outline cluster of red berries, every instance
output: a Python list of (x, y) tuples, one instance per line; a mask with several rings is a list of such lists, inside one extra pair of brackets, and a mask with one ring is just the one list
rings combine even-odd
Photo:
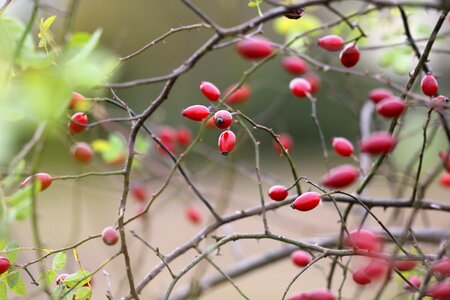
[[(168, 126), (166, 126), (161, 128), (158, 132), (157, 136), (162, 144), (172, 153), (176, 153), (176, 145), (181, 146), (179, 147), (186, 148), (192, 141), (192, 135), (191, 130), (185, 127), (175, 128)], [(167, 152), (161, 147), (157, 144), (157, 151), (163, 155), (167, 155)]]
[(317, 45), (324, 49), (331, 52), (335, 52), (340, 51), (340, 56), (339, 54), (340, 61), (343, 66), (347, 68), (351, 68), (357, 64), (360, 58), (360, 52), (356, 44), (349, 44), (344, 47), (344, 41), (342, 37), (335, 35), (327, 35), (317, 40)]

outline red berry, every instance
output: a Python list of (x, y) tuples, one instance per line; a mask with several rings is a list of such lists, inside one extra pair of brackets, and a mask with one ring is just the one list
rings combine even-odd
[(396, 141), (394, 137), (390, 133), (386, 132), (375, 132), (361, 141), (359, 146), (361, 152), (372, 154), (376, 154), (389, 153), (394, 149), (396, 145)]
[(415, 268), (417, 263), (415, 262), (417, 261), (401, 261), (399, 260), (394, 262), (394, 266), (400, 271), (409, 271)]
[(379, 238), (372, 232), (368, 230), (364, 229), (358, 230), (353, 230), (346, 236), (345, 240), (345, 244), (350, 247), (354, 248), (356, 250), (366, 250), (372, 252), (379, 251), (381, 248), (381, 242)]
[(444, 168), (448, 171), (446, 172), (450, 172), (450, 156), (448, 152), (444, 151), (440, 151), (439, 155), (442, 161)]
[(428, 74), (424, 76), (421, 82), (421, 86), (422, 92), (426, 95), (431, 97), (432, 96), (436, 95), (438, 91), (438, 83), (434, 76), (430, 73), (428, 73)]
[(187, 147), (192, 141), (192, 136), (191, 131), (187, 128), (179, 128), (176, 132), (176, 140), (179, 145), (183, 147)]
[(334, 300), (337, 298), (327, 289), (316, 289), (318, 290), (313, 290), (302, 292), (297, 293), (289, 297), (288, 300)]
[(351, 165), (341, 165), (328, 171), (326, 175), (323, 177), (322, 182), (323, 185), (329, 188), (335, 188), (339, 189), (351, 185), (358, 178), (359, 174), (359, 169)]
[(352, 143), (347, 139), (343, 137), (334, 137), (332, 140), (332, 146), (336, 153), (342, 156), (347, 157), (352, 155), (354, 151), (354, 148)]
[(219, 135), (218, 143), (219, 149), (222, 155), (226, 156), (230, 152), (232, 151), (236, 143), (236, 137), (234, 133), (230, 130), (225, 130), (227, 131), (222, 132), (220, 136)]
[(8, 270), (11, 266), (11, 265), (8, 259), (4, 257), (0, 257), (0, 274), (2, 274), (8, 271)]
[(213, 84), (209, 82), (205, 81), (202, 81), (200, 85), (200, 89), (204, 96), (211, 101), (217, 101), (220, 97), (221, 94), (219, 89)]
[(288, 194), (288, 188), (282, 185), (274, 185), (269, 189), (268, 194), (271, 199), (277, 201), (281, 201), (287, 198)]
[[(421, 284), (421, 280), (418, 276), (414, 276), (414, 275), (410, 277), (409, 276), (408, 281), (418, 288), (420, 288)], [(404, 287), (407, 291), (408, 290), (414, 291), (414, 289), (407, 283), (405, 283)]]
[(85, 113), (79, 112), (77, 113), (76, 113), (72, 116), (70, 121), (68, 125), (69, 132), (72, 134), (77, 134), (81, 132), (86, 128), (88, 121), (87, 115)]
[(114, 245), (118, 242), (119, 238), (119, 234), (117, 230), (113, 227), (110, 226), (105, 228), (104, 229), (102, 232), (102, 238), (103, 242), (107, 245)]
[(194, 224), (198, 224), (201, 223), (202, 219), (200, 211), (196, 207), (192, 206), (189, 206), (186, 210), (186, 216), (190, 222)]
[(82, 142), (77, 142), (72, 146), (71, 151), (73, 158), (78, 161), (82, 163), (89, 163), (92, 159), (94, 155), (94, 153), (92, 149), (89, 145), (89, 144)]
[[(365, 272), (369, 278), (374, 279), (380, 278), (387, 275), (389, 271), (390, 266), (388, 262), (386, 260), (380, 259), (372, 259), (369, 264), (365, 267)], [(381, 245), (377, 246), (377, 250), (381, 249)]]
[(85, 101), (85, 97), (80, 94), (76, 92), (73, 92), (70, 99), (68, 107), (70, 109), (75, 109), (79, 107), (81, 103), (82, 103)]
[(201, 105), (193, 105), (186, 108), (182, 111), (182, 115), (187, 118), (196, 121), (201, 121), (208, 117), (209, 115), (209, 111), (208, 107)]
[(367, 274), (365, 269), (364, 268), (360, 268), (354, 272), (352, 277), (355, 283), (359, 284), (360, 285), (366, 285), (370, 283), (371, 283), (371, 279)]
[[(157, 135), (160, 141), (170, 152), (174, 153), (176, 152), (175, 143), (177, 139), (177, 131), (170, 127), (164, 127), (159, 130), (158, 135)], [(157, 143), (157, 148), (160, 153), (164, 155), (168, 155), (168, 153), (161, 147)]]
[(20, 188), (23, 188), (29, 184), (31, 184), (32, 183), (34, 179), (33, 180), (34, 176), (36, 181), (36, 185), (38, 181), (40, 184), (40, 191), (44, 191), (46, 189), (50, 186), (52, 182), (52, 178), (49, 174), (45, 173), (38, 173), (36, 174), (28, 177), (20, 184)]
[[(235, 89), (237, 85), (235, 84), (226, 89), (225, 96), (227, 99), (226, 103), (231, 104), (235, 104), (244, 102), (248, 100), (251, 94), (251, 89), (249, 85), (245, 84), (244, 84), (239, 88), (235, 90)], [(236, 90), (233, 92), (231, 91)]]
[(57, 277), (55, 281), (56, 285), (60, 285), (69, 275), (69, 274), (64, 273), (62, 274), (61, 274)]
[(426, 290), (425, 295), (428, 296), (432, 297), (437, 300), (446, 300), (450, 299), (450, 280), (444, 280), (446, 281), (439, 282), (432, 285)]
[(450, 276), (450, 258), (444, 258), (432, 264), (431, 269), (433, 272), (438, 273), (444, 276)]
[(310, 83), (311, 87), (311, 89), (310, 93), (314, 95), (319, 89), (320, 87), (321, 81), (319, 76), (314, 73), (309, 73), (305, 75), (304, 78), (306, 80)]
[(311, 85), (306, 79), (302, 78), (295, 78), (290, 82), (289, 86), (291, 93), (298, 97), (305, 97), (309, 94), (311, 93), (311, 89), (312, 89)]
[(130, 184), (130, 188), (131, 194), (135, 200), (142, 202), (148, 199), (148, 193), (145, 185), (141, 182), (133, 182)]
[(442, 111), (446, 110), (449, 106), (449, 100), (447, 97), (440, 95), (431, 100), (430, 106), (434, 109), (438, 111)]
[[(278, 139), (283, 148), (289, 153), (291, 151), (292, 151), (294, 144), (293, 138), (287, 133), (283, 133), (278, 136)], [(279, 145), (276, 141), (273, 141), (273, 145), (276, 152), (278, 152), (281, 156), (283, 153), (283, 152)]]
[(386, 98), (382, 100), (376, 104), (376, 109), (378, 113), (384, 117), (389, 118), (397, 117), (403, 113), (405, 109), (405, 102), (398, 98), (396, 97), (392, 96)]
[(231, 126), (233, 119), (231, 113), (225, 110), (219, 110), (214, 114), (213, 118), (215, 126), (220, 129), (227, 129)]
[(328, 51), (334, 52), (339, 51), (344, 47), (344, 41), (342, 37), (335, 35), (327, 35), (317, 40), (317, 44), (322, 48)]
[(282, 57), (282, 64), (285, 70), (290, 73), (295, 75), (299, 75), (304, 73), (308, 70), (308, 66), (304, 60), (298, 57), (294, 56), (290, 56), (286, 57)]
[(291, 253), (291, 260), (296, 266), (303, 267), (307, 266), (312, 260), (312, 258), (311, 254), (306, 251), (301, 250), (297, 250)]
[(249, 38), (246, 38), (240, 41), (236, 44), (236, 48), (239, 54), (243, 57), (247, 59), (261, 59), (266, 57), (272, 54), (273, 50), (271, 43), (267, 40), (263, 38), (259, 37), (253, 37)]
[(377, 103), (384, 99), (393, 95), (392, 92), (386, 89), (381, 88), (377, 88), (372, 90), (371, 90), (368, 95), (371, 101), (376, 104)]
[(440, 185), (444, 187), (450, 187), (450, 174), (448, 173), (444, 173), (440, 176), (439, 181)]
[(294, 201), (291, 205), (291, 207), (300, 211), (308, 211), (313, 209), (319, 205), (320, 201), (320, 194), (316, 192), (305, 192), (294, 200)]
[(349, 44), (341, 51), (340, 56), (340, 60), (343, 66), (350, 68), (354, 66), (358, 63), (360, 57), (360, 53), (358, 47), (355, 45)]

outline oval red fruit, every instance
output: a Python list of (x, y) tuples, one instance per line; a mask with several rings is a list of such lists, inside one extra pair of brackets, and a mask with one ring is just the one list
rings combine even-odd
[(438, 273), (444, 276), (450, 276), (450, 258), (444, 258), (432, 264), (431, 269), (433, 272)]
[(105, 228), (104, 229), (102, 232), (102, 239), (105, 244), (111, 246), (111, 245), (115, 245), (118, 242), (119, 238), (119, 234), (117, 230), (113, 227), (110, 226)]
[(444, 167), (447, 171), (448, 172), (450, 172), (450, 156), (448, 152), (444, 151), (440, 151), (439, 154), (440, 157)]
[(232, 114), (229, 112), (225, 110), (219, 110), (214, 114), (213, 118), (215, 126), (220, 129), (227, 129), (231, 126), (233, 119)]
[(290, 56), (286, 57), (282, 57), (282, 64), (285, 70), (290, 73), (296, 75), (300, 75), (304, 73), (308, 70), (308, 66), (304, 60), (298, 57), (294, 56)]
[(375, 104), (388, 97), (393, 96), (392, 92), (389, 90), (381, 88), (378, 88), (371, 90), (368, 95), (370, 100)]
[(225, 130), (227, 131), (222, 132), (220, 136), (219, 135), (218, 143), (219, 149), (222, 155), (226, 156), (227, 155), (233, 150), (236, 143), (236, 137), (234, 133), (230, 130)]
[[(417, 276), (414, 275), (410, 277), (409, 276), (408, 281), (411, 283), (417, 288), (420, 288), (421, 284), (421, 279)], [(407, 283), (405, 283), (404, 287), (407, 291), (408, 290), (414, 291), (413, 287), (412, 287)]]
[(350, 68), (356, 65), (358, 62), (360, 58), (360, 53), (358, 47), (355, 45), (349, 44), (341, 51), (340, 56), (340, 60), (343, 66)]
[(313, 209), (319, 205), (320, 201), (320, 194), (316, 192), (305, 192), (294, 200), (294, 201), (291, 205), (291, 207), (297, 210), (302, 211), (308, 211)]
[[(40, 191), (43, 191), (49, 187), (52, 183), (52, 178), (49, 174), (45, 173), (38, 173), (36, 174), (28, 177), (20, 184), (20, 188), (23, 188), (29, 184), (30, 184), (35, 180), (39, 181), (40, 185)], [(36, 179), (33, 178), (35, 177)]]
[(2, 274), (8, 271), (8, 270), (11, 266), (11, 265), (8, 259), (4, 257), (0, 257), (0, 274)]
[(308, 265), (312, 260), (312, 257), (310, 253), (306, 251), (301, 250), (297, 250), (291, 253), (291, 260), (293, 264), (300, 267), (304, 267)]
[(330, 290), (326, 289), (316, 289), (318, 290), (313, 290), (301, 292), (299, 292), (289, 297), (288, 300), (336, 300), (336, 298)]
[(145, 185), (141, 182), (133, 182), (130, 184), (130, 188), (131, 194), (135, 200), (142, 202), (146, 200), (148, 197), (148, 193)]
[(92, 149), (89, 144), (82, 142), (77, 142), (72, 146), (71, 151), (73, 158), (78, 161), (82, 163), (89, 163), (92, 159), (94, 155), (94, 153)]
[(358, 178), (359, 174), (359, 169), (351, 165), (341, 165), (328, 171), (326, 175), (323, 177), (322, 182), (323, 185), (329, 188), (342, 188), (352, 184)]
[[(390, 269), (390, 263), (387, 261), (382, 259), (378, 259), (374, 258), (373, 260), (372, 258), (368, 265), (365, 266), (365, 272), (369, 278), (374, 279), (382, 278), (389, 274), (388, 273)], [(373, 251), (377, 251), (381, 250), (381, 244), (377, 247), (378, 249)]]
[(85, 97), (80, 94), (76, 92), (73, 92), (70, 99), (68, 107), (70, 109), (75, 109), (79, 108), (81, 104), (85, 101)]
[(72, 116), (70, 121), (68, 125), (69, 132), (72, 134), (77, 134), (83, 131), (86, 127), (88, 122), (88, 118), (86, 114), (81, 112), (77, 112), (79, 113), (76, 113)]
[(306, 79), (302, 78), (295, 78), (290, 82), (289, 86), (291, 93), (298, 97), (305, 97), (309, 94), (311, 93), (311, 89), (312, 89), (311, 85)]
[(390, 133), (386, 132), (375, 132), (361, 141), (359, 146), (361, 152), (372, 154), (376, 154), (389, 153), (394, 149), (396, 145), (396, 141), (394, 137)]
[[(278, 139), (281, 145), (288, 153), (291, 151), (292, 151), (294, 144), (293, 138), (287, 133), (283, 133), (278, 136)], [(283, 152), (281, 148), (277, 142), (273, 140), (273, 144), (275, 151), (281, 155), (283, 154)]]
[(209, 113), (209, 111), (208, 107), (201, 105), (193, 105), (186, 108), (182, 111), (182, 115), (187, 118), (196, 121), (201, 121), (208, 117)]
[(347, 139), (343, 137), (334, 137), (332, 140), (332, 146), (336, 153), (342, 156), (347, 157), (352, 155), (354, 151), (354, 148), (352, 143)]
[[(160, 141), (170, 152), (174, 153), (176, 152), (175, 143), (177, 138), (177, 134), (176, 130), (171, 127), (168, 126), (160, 128), (157, 135)], [(156, 144), (157, 149), (161, 155), (168, 155), (168, 153), (158, 144)]]
[(450, 174), (448, 173), (444, 173), (440, 176), (439, 181), (440, 185), (444, 187), (450, 187)]
[(189, 221), (194, 224), (198, 224), (201, 223), (202, 219), (200, 211), (195, 207), (193, 206), (189, 206), (186, 210), (186, 216)]
[(237, 85), (235, 84), (226, 89), (225, 96), (228, 99), (225, 101), (229, 104), (235, 104), (245, 102), (248, 100), (251, 94), (251, 89), (249, 85), (245, 84), (242, 85), (242, 86), (235, 90), (235, 89)]
[(432, 96), (436, 95), (438, 91), (438, 83), (435, 77), (430, 73), (427, 73), (423, 78), (421, 82), (421, 86), (422, 92), (426, 95), (431, 97)]
[(345, 242), (346, 245), (355, 249), (356, 250), (366, 250), (372, 252), (380, 250), (381, 246), (381, 242), (379, 238), (372, 232), (368, 230), (364, 229), (360, 229), (358, 230), (354, 230), (349, 233), (349, 235), (346, 235)]
[(417, 265), (416, 261), (401, 261), (399, 260), (394, 262), (394, 266), (400, 271), (408, 271), (413, 270), (416, 266)]
[(202, 81), (200, 85), (200, 89), (203, 94), (208, 100), (213, 101), (213, 102), (218, 100), (219, 99), (221, 94), (219, 89), (213, 84), (211, 82), (203, 81)]
[(268, 194), (271, 199), (277, 201), (281, 201), (286, 199), (288, 195), (288, 188), (282, 185), (274, 185), (269, 189)]
[(364, 268), (360, 268), (354, 272), (352, 277), (354, 282), (360, 285), (366, 285), (370, 283), (371, 283), (371, 279), (367, 274)]
[(439, 282), (429, 286), (425, 293), (426, 296), (428, 296), (432, 297), (437, 300), (441, 300), (450, 299), (450, 280), (444, 280), (446, 281)]
[(306, 80), (310, 83), (311, 87), (311, 89), (310, 93), (314, 95), (319, 89), (320, 87), (321, 82), (320, 78), (317, 74), (313, 73), (309, 73), (305, 75), (304, 78)]
[(322, 48), (328, 51), (334, 52), (339, 51), (344, 47), (344, 41), (342, 37), (335, 35), (327, 35), (317, 40), (317, 44)]
[(376, 109), (378, 113), (379, 114), (384, 117), (389, 118), (397, 117), (403, 113), (405, 109), (405, 102), (398, 98), (393, 96), (385, 98), (376, 104)]
[(176, 140), (179, 145), (183, 147), (187, 147), (192, 141), (192, 135), (191, 131), (187, 128), (178, 128), (176, 132)]
[(267, 40), (263, 38), (259, 37), (249, 37), (251, 38), (246, 38), (240, 41), (236, 44), (236, 48), (239, 54), (243, 57), (247, 59), (261, 59), (266, 57), (272, 54), (273, 50), (271, 43)]

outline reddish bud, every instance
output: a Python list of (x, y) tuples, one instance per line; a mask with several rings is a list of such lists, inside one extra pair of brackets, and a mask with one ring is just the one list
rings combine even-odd
[(349, 44), (341, 51), (340, 56), (340, 60), (343, 66), (350, 68), (356, 65), (358, 62), (360, 58), (360, 53), (358, 47), (355, 45)]
[(34, 179), (35, 180), (37, 185), (39, 181), (40, 187), (40, 191), (43, 191), (49, 187), (52, 183), (52, 178), (49, 174), (45, 173), (38, 173), (36, 174), (28, 177), (20, 184), (20, 188), (23, 188), (29, 184), (32, 184)]
[(372, 154), (376, 154), (389, 153), (394, 149), (396, 145), (396, 141), (394, 137), (390, 133), (386, 132), (375, 132), (361, 141), (359, 146), (361, 152)]
[(359, 169), (351, 165), (342, 165), (332, 169), (328, 171), (326, 175), (323, 177), (322, 182), (323, 185), (329, 188), (342, 188), (351, 185), (358, 178), (359, 174)]
[(219, 135), (218, 143), (219, 149), (222, 155), (226, 156), (230, 152), (232, 151), (236, 143), (236, 137), (234, 133), (230, 130), (225, 130), (227, 131), (222, 132), (220, 136)]
[(312, 89), (311, 85), (306, 79), (302, 78), (295, 78), (290, 82), (289, 87), (290, 89), (292, 94), (298, 97), (305, 97), (309, 94), (311, 93), (311, 89)]
[(392, 92), (386, 89), (381, 88), (378, 88), (371, 90), (368, 95), (371, 101), (376, 104), (377, 103), (386, 98), (389, 97), (393, 96)]
[(286, 199), (288, 195), (288, 188), (282, 185), (274, 185), (269, 189), (268, 194), (271, 199), (277, 201), (281, 201)]
[(415, 268), (417, 263), (415, 262), (417, 261), (404, 261), (398, 260), (394, 262), (394, 266), (400, 271), (409, 271)]
[(389, 118), (397, 117), (403, 113), (405, 109), (405, 102), (398, 98), (393, 96), (385, 98), (376, 104), (376, 109), (379, 114), (384, 117)]
[[(421, 280), (418, 276), (414, 276), (414, 275), (410, 277), (409, 276), (408, 281), (411, 283), (417, 288), (420, 288), (421, 284)], [(407, 290), (414, 291), (413, 287), (412, 287), (407, 283), (405, 283), (404, 288)]]
[(78, 161), (82, 163), (89, 163), (92, 159), (94, 155), (94, 153), (92, 149), (89, 145), (89, 144), (82, 142), (77, 142), (72, 146), (71, 151), (73, 158)]
[(282, 64), (285, 70), (290, 73), (296, 75), (300, 75), (304, 73), (308, 70), (308, 66), (304, 60), (298, 57), (294, 56), (290, 56), (286, 57), (282, 57)]
[(105, 228), (104, 229), (102, 232), (102, 239), (105, 244), (111, 246), (111, 245), (115, 245), (118, 242), (119, 238), (119, 234), (117, 230), (113, 227), (110, 226)]
[(424, 76), (421, 82), (421, 86), (422, 92), (426, 95), (431, 97), (432, 96), (436, 95), (438, 91), (438, 83), (434, 76), (430, 73), (428, 73), (428, 74)]
[(201, 223), (202, 219), (201, 214), (199, 209), (193, 206), (189, 206), (186, 210), (186, 216), (189, 221), (194, 224), (197, 224)]
[(213, 102), (218, 100), (219, 99), (221, 94), (219, 89), (213, 84), (209, 82), (205, 81), (202, 81), (200, 85), (200, 89), (203, 94), (208, 100), (213, 101)]
[[(278, 136), (278, 139), (283, 148), (289, 153), (291, 151), (292, 151), (294, 144), (293, 138), (287, 133), (283, 133)], [(281, 148), (277, 142), (273, 140), (273, 144), (275, 151), (281, 155), (283, 154), (283, 152)]]
[(344, 46), (344, 41), (342, 37), (335, 35), (327, 35), (317, 40), (317, 44), (322, 48), (328, 51), (334, 52), (342, 50)]
[(85, 97), (80, 94), (76, 92), (73, 92), (70, 99), (68, 107), (70, 109), (74, 109), (79, 108), (81, 104), (85, 101)]
[(239, 88), (235, 90), (235, 89), (237, 85), (235, 84), (226, 89), (225, 96), (227, 99), (226, 103), (230, 104), (234, 104), (246, 102), (249, 98), (251, 94), (251, 89), (249, 85), (245, 84), (244, 84)]
[(229, 112), (225, 110), (219, 110), (214, 114), (213, 118), (215, 126), (220, 129), (227, 129), (231, 126), (233, 119), (232, 114)]
[(11, 266), (11, 265), (8, 259), (4, 257), (0, 257), (0, 274), (2, 274), (8, 271), (8, 270)]
[(72, 134), (77, 134), (83, 131), (86, 127), (88, 122), (88, 118), (86, 114), (81, 112), (77, 112), (79, 113), (76, 113), (72, 116), (70, 121), (68, 125), (69, 132)]
[(240, 41), (236, 44), (236, 48), (239, 54), (243, 57), (247, 59), (261, 59), (266, 57), (272, 54), (273, 50), (271, 43), (267, 40), (263, 38), (259, 37), (253, 37), (249, 38), (246, 38)]
[(332, 146), (336, 153), (342, 156), (347, 157), (352, 155), (354, 151), (354, 148), (352, 143), (347, 139), (343, 137), (334, 137), (332, 140)]
[(302, 211), (308, 211), (313, 209), (319, 205), (320, 201), (320, 194), (316, 192), (305, 192), (294, 200), (294, 201), (291, 205), (291, 207), (297, 210)]
[(370, 283), (371, 283), (371, 279), (367, 274), (365, 268), (360, 268), (354, 272), (352, 277), (354, 282), (360, 285), (366, 285)]
[(187, 128), (179, 128), (176, 132), (176, 140), (179, 145), (183, 147), (187, 147), (192, 141), (192, 136), (191, 131)]
[(61, 274), (57, 277), (55, 281), (56, 285), (59, 285), (63, 283), (65, 279), (70, 275), (66, 273), (62, 273), (64, 274)]
[(293, 264), (300, 267), (304, 267), (308, 265), (312, 260), (312, 257), (310, 253), (306, 251), (301, 250), (297, 250), (291, 253), (291, 260)]
[(346, 235), (345, 242), (346, 245), (355, 249), (356, 250), (366, 250), (372, 252), (379, 251), (381, 248), (381, 242), (379, 238), (372, 232), (368, 230), (364, 229), (356, 230), (351, 231), (349, 235)]
[(201, 121), (208, 117), (209, 113), (209, 111), (208, 107), (201, 105), (193, 105), (186, 108), (182, 111), (182, 115), (187, 118), (196, 121)]
[(450, 187), (450, 174), (448, 173), (444, 173), (440, 176), (439, 181), (440, 185), (444, 187)]
[(431, 269), (433, 272), (438, 273), (444, 276), (450, 276), (450, 258), (444, 258), (432, 264)]

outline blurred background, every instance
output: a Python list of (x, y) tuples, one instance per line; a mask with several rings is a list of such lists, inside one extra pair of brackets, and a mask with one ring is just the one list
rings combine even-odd
[[(292, 154), (299, 175), (318, 182), (329, 167), (344, 163), (357, 164), (351, 158), (343, 159), (330, 151), (328, 158), (324, 158), (318, 131), (312, 119), (310, 102), (292, 96), (287, 86), (293, 77), (284, 70), (279, 55), (250, 76), (247, 82), (252, 88), (250, 100), (235, 107), (277, 133), (288, 133), (295, 139)], [(70, 245), (89, 235), (99, 234), (105, 226), (115, 225), (122, 184), (121, 176), (108, 176), (55, 182), (51, 188), (39, 195), (38, 212), (40, 227), (46, 249), (57, 249)], [(73, 16), (72, 31), (93, 32), (102, 27), (101, 46), (113, 53), (117, 58), (126, 56), (173, 28), (200, 22), (199, 18), (179, 1), (134, 1), (98, 0), (94, 1), (80, 1)], [(255, 150), (250, 140), (239, 126), (234, 125), (239, 139), (236, 151), (224, 158), (217, 150), (218, 129), (208, 127), (204, 136), (183, 164), (192, 180), (215, 206), (227, 213), (258, 205), (259, 200), (255, 169)], [(204, 80), (215, 83), (222, 91), (239, 80), (253, 64), (237, 55), (234, 45), (210, 52), (202, 58), (194, 68), (180, 77), (166, 101), (147, 123), (157, 132), (166, 126), (189, 128), (195, 137), (200, 125), (181, 116), (181, 110), (193, 104), (209, 105), (197, 86)], [(147, 216), (128, 227), (165, 254), (186, 241), (210, 221), (207, 212), (180, 176), (176, 175)], [(374, 78), (319, 71), (309, 64), (310, 72), (320, 76), (320, 87), (317, 93), (317, 114), (329, 149), (332, 136), (345, 136), (357, 145), (359, 138), (359, 112), (371, 88), (382, 87)], [(404, 31), (397, 11), (386, 9), (355, 19), (369, 37), (360, 40), (361, 60), (354, 69), (389, 78), (404, 86), (417, 60), (406, 43), (401, 46), (373, 50), (373, 46), (405, 42)], [(120, 63), (114, 73), (107, 81), (118, 82), (168, 74), (181, 64), (213, 34), (212, 29), (203, 28), (176, 33), (132, 59)], [(318, 209), (301, 215), (287, 207), (268, 214), (271, 230), (275, 233), (298, 239), (336, 234), (339, 227), (337, 212), (329, 202)], [(118, 170), (122, 165), (107, 165), (98, 155), (90, 165), (81, 165), (73, 161), (69, 150), (75, 139), (67, 136), (67, 115), (50, 131), (42, 151), (39, 171), (57, 175), (71, 175), (92, 171)], [(278, 299), (292, 278), (299, 270), (286, 259), (235, 281), (251, 299)], [(421, 144), (427, 107), (411, 107), (403, 120), (401, 140), (390, 160), (399, 174), (410, 164)], [(279, 18), (264, 24), (262, 30), (265, 37), (277, 43), (283, 43), (292, 36), (339, 18), (326, 8), (306, 9), (305, 16), (295, 21)], [(292, 185), (292, 176), (286, 160), (273, 149), (272, 140), (268, 133), (253, 130), (260, 143), (261, 166), (264, 192), (273, 184)], [(148, 156), (136, 156), (140, 164), (132, 173), (133, 182), (144, 182), (149, 194), (160, 188), (173, 164), (168, 158), (159, 154), (151, 142)], [(197, 5), (220, 26), (227, 27), (240, 24), (258, 15), (256, 9), (248, 7), (246, 1), (196, 1)], [(93, 299), (103, 299), (109, 282), (116, 297), (128, 291), (123, 261), (120, 256), (94, 276)], [(273, 241), (244, 241), (225, 246), (213, 258), (220, 267), (232, 266), (241, 259), (281, 246)], [(0, 152), (0, 162), (3, 168), (32, 136), (35, 126), (16, 122), (0, 133), (4, 151)], [(338, 32), (348, 41), (356, 35), (344, 25), (330, 30), (319, 31), (295, 44), (296, 49), (321, 62), (339, 66), (338, 54), (326, 52), (316, 46), (316, 38)], [(160, 92), (163, 84), (151, 84), (128, 89), (116, 89), (117, 95), (137, 112), (142, 111)], [(98, 239), (76, 248), (83, 267), (92, 271), (118, 250), (119, 246), (107, 247)], [(437, 51), (431, 53), (429, 65), (438, 79), (441, 94), (448, 95), (448, 38), (441, 38), (436, 44)], [(160, 260), (138, 240), (128, 235), (136, 283)], [(412, 32), (416, 39), (428, 37), (438, 16), (437, 11), (418, 9), (408, 11)], [(330, 260), (324, 260), (297, 281), (290, 291), (324, 287)], [(57, 38), (61, 35), (65, 17), (60, 14), (72, 4), (60, 0), (44, 2), (38, 16), (42, 18), (58, 15), (51, 28)], [(92, 142), (101, 138), (108, 139), (108, 130), (117, 131), (126, 141), (128, 123), (97, 127), (74, 138), (79, 141)], [(389, 183), (391, 169), (383, 168), (366, 193), (371, 197), (391, 197), (394, 189)], [(443, 133), (439, 129), (424, 157), (424, 175), (438, 162), (438, 152), (448, 147)], [(254, 217), (220, 229), (218, 234), (263, 232), (261, 217)], [(164, 271), (145, 288), (142, 299), (159, 299), (171, 281), (168, 271)], [(10, 236), (23, 247), (33, 247), (30, 220), (13, 223)], [(6, 10), (5, 15), (18, 18), (26, 24), (31, 12), (32, 1), (17, 0)], [(416, 226), (448, 227), (450, 223), (443, 213), (426, 213)], [(202, 299), (238, 299), (239, 295), (228, 283), (204, 295)], [(210, 265), (203, 263), (178, 283), (177, 287), (188, 285), (191, 279), (216, 272)], [(199, 207), (203, 216), (200, 224), (192, 224), (185, 218), (185, 209), (190, 206)], [(436, 183), (427, 195), (429, 199), (448, 200), (450, 192)], [(336, 6), (343, 14), (365, 9), (366, 4), (348, 2), (347, 6)], [(190, 252), (170, 265), (177, 272), (198, 253)], [(109, 96), (107, 89), (80, 90), (86, 97)], [(372, 130), (386, 129), (390, 122), (375, 116)], [(125, 116), (122, 112), (108, 105), (98, 104), (111, 116)], [(32, 251), (21, 251), (19, 262), (25, 263), (36, 256)], [(399, 281), (394, 283), (386, 297), (390, 299), (402, 289)], [(69, 273), (77, 271), (78, 267), (72, 256), (64, 271)], [(349, 300), (356, 287), (350, 280), (343, 292)], [(132, 216), (140, 207), (130, 198), (127, 215)], [(375, 210), (380, 218), (388, 221), (391, 211)], [(30, 287), (28, 299), (42, 299)], [(358, 226), (359, 214), (355, 214), (350, 227)], [(446, 33), (450, 29), (447, 21), (441, 32)], [(403, 218), (399, 217), (392, 225), (401, 225)], [(377, 224), (370, 219), (368, 226)], [(417, 42), (422, 50), (424, 42)]]

